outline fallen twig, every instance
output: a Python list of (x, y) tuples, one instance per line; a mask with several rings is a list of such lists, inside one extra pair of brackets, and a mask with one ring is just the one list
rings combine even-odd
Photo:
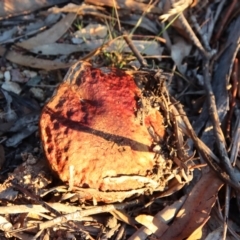
[(226, 149), (224, 136), (220, 126), (219, 116), (218, 115), (216, 105), (215, 98), (210, 81), (211, 83), (211, 72), (209, 68), (210, 63), (209, 59), (206, 59), (203, 63), (204, 74), (205, 84), (205, 88), (208, 101), (209, 108), (209, 112), (211, 119), (216, 140), (217, 147), (220, 155), (220, 159), (222, 162), (224, 166), (226, 171), (230, 178), (230, 182), (227, 183), (231, 183), (234, 188), (239, 192), (240, 190), (240, 185), (237, 179), (234, 174), (234, 171), (229, 159)]
[(131, 50), (132, 50), (133, 53), (136, 57), (142, 67), (148, 67), (148, 65), (146, 61), (142, 56), (138, 50), (134, 45), (131, 40), (128, 36), (129, 35), (124, 34), (123, 37), (126, 42)]
[(215, 173), (216, 171), (216, 173), (221, 180), (233, 187), (236, 191), (240, 191), (240, 187), (238, 182), (233, 181), (218, 165), (204, 150), (204, 148), (201, 141), (197, 136), (192, 127), (187, 117), (185, 112), (180, 104), (176, 102), (176, 100), (172, 99), (172, 101), (175, 101), (175, 103), (178, 110), (181, 115), (183, 120), (190, 135), (198, 151), (204, 160), (204, 161), (208, 163), (208, 164)]

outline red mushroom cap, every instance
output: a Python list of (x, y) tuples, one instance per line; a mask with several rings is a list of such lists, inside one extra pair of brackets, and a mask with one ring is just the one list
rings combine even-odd
[[(91, 67), (89, 64), (79, 62), (72, 67), (66, 76), (64, 82), (60, 85), (52, 99), (47, 103), (43, 109), (40, 121), (41, 136), (46, 156), (52, 169), (59, 177), (63, 181), (69, 181), (70, 176), (69, 171), (70, 166), (74, 166), (74, 186), (87, 187), (104, 191), (114, 191), (129, 190), (143, 187), (145, 183), (139, 181), (133, 176), (151, 176), (155, 164), (154, 153), (150, 151), (153, 140), (149, 133), (146, 125), (152, 126), (157, 133), (163, 137), (164, 133), (163, 121), (159, 111), (152, 109), (150, 115), (143, 119), (139, 118), (137, 112), (142, 110), (138, 103), (141, 98), (141, 92), (135, 83), (133, 77), (121, 70), (115, 69), (99, 69)], [(121, 176), (127, 176), (121, 181), (114, 182), (114, 179)]]

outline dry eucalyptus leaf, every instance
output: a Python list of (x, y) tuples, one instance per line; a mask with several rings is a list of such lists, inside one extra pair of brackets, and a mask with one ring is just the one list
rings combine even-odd
[(11, 223), (5, 218), (1, 216), (0, 217), (0, 230), (4, 231), (8, 231), (13, 227)]
[(42, 8), (53, 5), (63, 3), (68, 1), (66, 0), (30, 0), (32, 1), (26, 0), (17, 1), (15, 0), (1, 0), (0, 3), (0, 20), (14, 16), (20, 15), (21, 14), (25, 14), (36, 10)]
[(76, 17), (76, 14), (70, 13), (67, 16), (62, 19), (57, 23), (49, 29), (27, 40), (20, 43), (17, 43), (17, 45), (26, 49), (31, 49), (37, 46), (51, 43), (56, 42), (71, 26)]
[(138, 216), (135, 219), (149, 230), (152, 231), (150, 232), (156, 235), (157, 236), (159, 235), (155, 233), (158, 231), (156, 230), (160, 229), (164, 231), (169, 228), (168, 227), (165, 223), (164, 223), (153, 217), (153, 216), (143, 214)]
[[(145, 54), (149, 56), (157, 56), (160, 58), (162, 54), (163, 48), (157, 42), (153, 41), (136, 40), (132, 40), (132, 42), (141, 54)], [(118, 39), (113, 41), (112, 41), (104, 47), (104, 50), (108, 52), (112, 52), (116, 51), (128, 53), (132, 53), (132, 51), (128, 46), (124, 40)], [(104, 40), (98, 39), (100, 40), (96, 40), (86, 41), (80, 45), (82, 47), (82, 51), (92, 51), (99, 47), (100, 47), (106, 43), (106, 41)]]
[(71, 54), (75, 52), (79, 52), (82, 51), (82, 46), (80, 45), (67, 44), (63, 43), (64, 44), (58, 43), (50, 43), (52, 44), (40, 45), (35, 47), (30, 50), (32, 52), (37, 54), (46, 55), (67, 55)]
[[(208, 221), (210, 217), (210, 215), (208, 219), (207, 217), (203, 223), (202, 221), (202, 223), (199, 227), (195, 229), (193, 233), (186, 239), (189, 240), (203, 239), (203, 232), (204, 232), (203, 228), (207, 221)], [(216, 238), (216, 240), (221, 239), (221, 236), (220, 238)], [(204, 239), (206, 240), (205, 237)]]
[[(136, 40), (132, 40), (132, 42), (141, 54), (145, 54), (149, 56), (158, 56), (160, 59), (162, 54), (163, 48), (157, 42), (153, 41)], [(117, 40), (113, 42), (112, 43), (112, 44), (106, 48), (106, 51), (114, 51), (119, 50), (126, 53), (132, 53), (132, 51), (123, 40)]]
[(72, 3), (68, 3), (70, 4), (67, 4), (61, 8), (55, 6), (47, 10), (54, 13), (77, 13), (78, 15), (91, 14), (93, 13), (100, 16), (104, 16), (107, 18), (112, 19), (112, 15), (111, 17), (109, 17), (103, 14), (99, 11), (97, 10), (102, 10), (103, 13), (106, 10), (102, 7), (98, 7), (91, 5), (90, 5), (83, 3), (81, 5), (77, 5)]
[[(145, 17), (139, 16), (141, 15), (131, 14), (128, 18), (124, 17), (121, 18), (121, 23), (123, 23), (134, 26), (134, 27), (138, 24), (140, 25), (138, 26), (146, 30), (155, 34), (156, 35), (158, 35), (160, 30), (159, 29), (156, 22), (149, 19)], [(140, 23), (138, 23), (140, 19), (141, 19)]]
[[(201, 178), (196, 184), (188, 196), (182, 207), (178, 213), (175, 220), (166, 231), (161, 236), (162, 239), (173, 239), (178, 240), (183, 239), (187, 237), (194, 232), (195, 229), (202, 225), (209, 216), (211, 210), (216, 200), (217, 193), (223, 184), (221, 180), (211, 171), (207, 172), (209, 173), (204, 174)], [(211, 188), (208, 187), (211, 186)]]
[(22, 132), (19, 132), (13, 135), (12, 137), (8, 138), (6, 142), (5, 143), (6, 146), (9, 147), (15, 147), (20, 144), (22, 140), (29, 136), (36, 131), (37, 131), (38, 127), (39, 126), (32, 125), (30, 125), (25, 128), (20, 131)]
[(39, 114), (37, 113), (31, 113), (33, 114), (28, 114), (23, 116), (23, 117), (17, 119), (14, 124), (9, 131), (11, 132), (15, 132), (20, 131), (28, 125), (31, 124), (37, 124), (39, 119)]
[(95, 5), (106, 6), (119, 9), (126, 9), (132, 11), (137, 11), (154, 13), (159, 15), (162, 13), (161, 9), (152, 5), (143, 3), (142, 2), (138, 2), (131, 0), (125, 1), (121, 0), (117, 0), (114, 2), (111, 0), (103, 0), (99, 1), (91, 0), (85, 0), (85, 3), (91, 4)]
[(167, 206), (162, 210), (157, 213), (154, 217), (146, 215), (140, 215), (135, 218), (136, 220), (144, 226), (137, 230), (128, 240), (146, 239), (149, 235), (154, 233), (156, 236), (160, 236), (167, 230), (169, 226), (167, 224), (174, 218), (176, 214), (182, 206), (185, 200), (186, 200), (186, 196), (183, 196), (183, 197), (169, 206)]
[(134, 227), (135, 227), (136, 221), (132, 218), (123, 210), (118, 210), (116, 209), (110, 212), (116, 219), (117, 219), (130, 225)]
[(17, 33), (18, 29), (16, 26), (8, 30), (4, 30), (2, 34), (0, 36), (0, 43), (2, 44), (12, 38), (13, 38), (13, 35)]
[(60, 19), (61, 15), (62, 14), (57, 14), (51, 13), (51, 15), (50, 13), (44, 21), (46, 27), (47, 26), (52, 26), (50, 25), (54, 24)]
[[(9, 187), (6, 188), (4, 185), (1, 185), (0, 188), (0, 199), (3, 200), (5, 200), (3, 199), (13, 201), (17, 198), (18, 192), (19, 191), (15, 191), (13, 188)], [(1, 212), (2, 214), (2, 211)]]
[(97, 39), (102, 39), (106, 37), (107, 35), (107, 27), (106, 25), (98, 24), (88, 24), (87, 26), (77, 31), (73, 34), (74, 38)]
[[(52, 70), (60, 69), (64, 68), (68, 68), (73, 64), (71, 63), (65, 63), (54, 61), (36, 58), (31, 56), (26, 56), (19, 53), (15, 51), (8, 51), (6, 58), (7, 59), (12, 62), (23, 66), (26, 66), (39, 69), (44, 69), (49, 71)], [(6, 49), (1, 46), (0, 47), (0, 56), (4, 56)]]
[(171, 56), (173, 60), (177, 66), (177, 67), (180, 72), (180, 73), (185, 74), (186, 70), (186, 66), (182, 64), (183, 59), (188, 56), (189, 56), (192, 46), (192, 44), (190, 44), (181, 37), (175, 37), (175, 45), (174, 43), (171, 47)]
[[(210, 233), (208, 235), (205, 239), (206, 240), (215, 240), (222, 239), (223, 233), (223, 229), (224, 228), (220, 227), (216, 229)], [(229, 239), (228, 237), (227, 239)]]

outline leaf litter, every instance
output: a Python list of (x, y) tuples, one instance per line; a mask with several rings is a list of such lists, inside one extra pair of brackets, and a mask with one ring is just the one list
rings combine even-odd
[[(230, 222), (240, 209), (232, 213), (230, 207), (229, 218), (222, 210), (222, 206), (237, 202), (239, 191), (239, 162), (238, 100), (236, 93), (238, 70), (234, 61), (238, 56), (239, 24), (239, 16), (232, 6), (225, 4), (236, 18), (231, 20), (228, 13), (224, 17), (232, 23), (224, 24), (225, 30), (214, 28), (224, 5), (217, 1), (187, 2), (180, 1), (168, 6), (164, 6), (164, 0), (154, 5), (132, 1), (86, 1), (82, 4), (50, 9), (48, 13), (40, 8), (50, 5), (36, 5), (26, 9), (33, 17), (30, 23), (22, 17), (8, 18), (23, 13), (21, 9), (11, 1), (13, 7), (11, 12), (0, 12), (2, 23), (2, 43), (15, 43), (9, 46), (0, 46), (1, 64), (1, 113), (0, 126), (4, 149), (1, 154), (1, 215), (0, 224), (3, 238), (11, 237), (29, 239), (51, 238), (94, 239), (98, 237), (110, 239), (147, 239), (147, 237), (165, 239), (201, 239), (216, 238), (229, 239), (233, 237), (238, 238), (238, 228), (231, 225), (227, 227), (226, 218)], [(55, 87), (62, 81), (67, 69), (77, 60), (90, 60), (97, 66), (115, 66), (130, 70), (130, 62), (137, 59), (142, 67), (137, 74), (146, 69), (146, 62), (149, 70), (163, 69), (167, 90), (177, 101), (165, 99), (165, 103), (159, 103), (165, 114), (169, 128), (177, 141), (173, 143), (172, 154), (176, 168), (170, 173), (167, 191), (146, 194), (117, 203), (105, 204), (93, 199), (89, 202), (86, 197), (95, 195), (94, 189), (84, 190), (65, 185), (55, 179), (45, 162), (38, 135), (38, 121), (40, 109), (51, 96)], [(73, 41), (79, 22), (82, 30), (90, 33), (91, 39), (81, 33), (77, 44)], [(26, 32), (27, 40), (17, 28), (8, 23), (16, 20)], [(215, 230), (210, 227), (211, 220), (217, 213), (221, 217)], [(156, 77), (146, 83), (152, 92), (157, 91)], [(209, 72), (216, 101), (207, 97), (212, 95), (208, 84)], [(28, 85), (37, 75), (24, 74), (25, 71), (39, 72), (37, 81)], [(130, 38), (130, 45), (123, 39), (123, 26)], [(174, 108), (179, 102), (184, 106), (185, 112)], [(233, 112), (227, 124), (223, 120), (229, 114), (229, 107)], [(218, 45), (218, 36), (224, 37), (226, 42)], [(209, 106), (218, 106), (209, 117)], [(131, 16), (131, 24), (125, 22), (123, 16)], [(165, 40), (160, 42), (156, 35), (163, 33)], [(223, 192), (227, 187), (232, 189), (233, 195)], [(186, 123), (185, 114), (187, 114), (193, 128)], [(100, 27), (104, 29), (104, 34), (95, 34)], [(161, 15), (167, 22), (163, 23), (158, 19)], [(227, 128), (231, 128), (227, 135), (222, 134)], [(162, 216), (171, 209), (171, 216)], [(222, 130), (211, 127), (221, 125)], [(188, 150), (188, 158), (182, 156)], [(200, 65), (207, 59), (207, 65)], [(218, 53), (211, 57), (214, 50)], [(224, 151), (230, 149), (229, 155)], [(48, 24), (45, 17), (50, 19)], [(41, 73), (38, 69), (46, 71)], [(221, 148), (223, 155), (219, 154)], [(149, 22), (158, 23), (153, 25)], [(143, 79), (142, 84), (147, 82)]]

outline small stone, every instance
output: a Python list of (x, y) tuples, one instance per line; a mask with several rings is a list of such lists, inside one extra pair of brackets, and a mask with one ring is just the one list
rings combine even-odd
[(16, 93), (18, 96), (22, 90), (19, 84), (15, 82), (7, 81), (8, 82), (4, 82), (2, 85), (2, 89), (7, 90), (5, 91), (10, 91)]
[(24, 70), (23, 73), (24, 76), (29, 78), (30, 76), (28, 75), (30, 75), (29, 71), (30, 72), (29, 70)]
[(44, 94), (43, 90), (39, 88), (34, 87), (30, 89), (30, 91), (36, 99), (41, 100), (39, 101), (43, 101), (45, 97)]
[(160, 145), (156, 145), (153, 149), (153, 152), (158, 153), (162, 152), (161, 151), (161, 146)]
[(37, 147), (36, 146), (33, 150), (34, 153), (39, 153), (39, 148)]
[(30, 78), (33, 78), (37, 76), (37, 72), (31, 71), (29, 72)]
[(28, 155), (27, 161), (26, 159), (27, 164), (32, 165), (36, 164), (37, 162), (37, 158), (35, 157), (30, 153)]
[(4, 77), (6, 82), (9, 82), (11, 79), (10, 71), (5, 71), (4, 73)]
[(37, 72), (28, 70), (24, 70), (23, 73), (23, 75), (29, 78), (32, 78), (37, 76)]

